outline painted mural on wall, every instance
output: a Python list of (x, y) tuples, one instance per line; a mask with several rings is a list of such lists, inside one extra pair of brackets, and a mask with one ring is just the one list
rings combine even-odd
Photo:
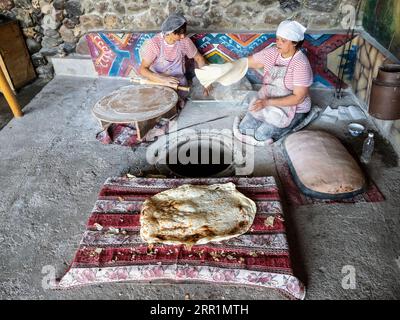
[(366, 0), (364, 5), (363, 24), (364, 28), (378, 41), (398, 58), (400, 59), (400, 0)]
[[(114, 33), (94, 32), (86, 35), (87, 41), (95, 68), (99, 75), (106, 76), (128, 77), (137, 75), (141, 61), (140, 50), (146, 40), (154, 36), (154, 33)], [(352, 79), (357, 53), (357, 45), (347, 46), (346, 44), (351, 40), (344, 34), (307, 34), (304, 42), (303, 49), (310, 61), (314, 75), (314, 86), (329, 87), (334, 87), (339, 80), (337, 76), (341, 55), (350, 51), (349, 59), (345, 70), (345, 80), (348, 84)], [(197, 47), (210, 63), (223, 63), (251, 55), (265, 48), (275, 44), (275, 34), (241, 34), (199, 33), (190, 36)], [(247, 76), (252, 83), (261, 83), (262, 76), (261, 71), (249, 70)], [(346, 46), (346, 52), (342, 49)]]
[(380, 66), (385, 62), (390, 64), (392, 61), (388, 60), (380, 51), (361, 37), (359, 35), (355, 40), (359, 49), (359, 54), (355, 69), (352, 86), (355, 94), (363, 101), (368, 105), (369, 103), (370, 96), (372, 84), (373, 79), (377, 76)]

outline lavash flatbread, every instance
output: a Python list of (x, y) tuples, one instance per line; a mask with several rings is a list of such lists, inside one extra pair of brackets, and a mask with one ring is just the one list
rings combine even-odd
[(141, 212), (140, 221), (141, 225), (140, 234), (142, 240), (148, 243), (181, 244), (191, 245), (226, 240), (246, 233), (252, 224), (256, 213), (256, 206), (254, 202), (238, 191), (233, 183), (204, 185), (185, 185), (158, 193), (144, 202)]

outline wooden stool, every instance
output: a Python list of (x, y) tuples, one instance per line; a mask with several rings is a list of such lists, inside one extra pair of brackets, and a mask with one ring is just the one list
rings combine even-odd
[(157, 122), (162, 118), (171, 118), (176, 114), (177, 110), (176, 105), (178, 101), (178, 94), (171, 88), (163, 86), (145, 85), (130, 85), (122, 87), (106, 96), (96, 103), (92, 110), (93, 114), (99, 121), (104, 130), (113, 123), (133, 123), (137, 131), (138, 140), (142, 141), (147, 132), (154, 127)]

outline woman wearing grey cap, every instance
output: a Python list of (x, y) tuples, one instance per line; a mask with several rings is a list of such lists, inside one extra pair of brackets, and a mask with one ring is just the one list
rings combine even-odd
[[(140, 72), (142, 76), (152, 81), (164, 83), (173, 87), (178, 85), (183, 86), (187, 86), (187, 80), (185, 76), (185, 58), (194, 59), (199, 68), (203, 67), (206, 63), (205, 59), (199, 52), (190, 38), (186, 36), (186, 30), (187, 22), (183, 15), (175, 13), (169, 16), (163, 23), (161, 27), (162, 32), (157, 34), (146, 42), (143, 47), (141, 52), (142, 62), (140, 68)], [(185, 97), (183, 92), (179, 90), (180, 97)]]
[(257, 141), (267, 141), (271, 143), (286, 134), (304, 119), (311, 107), (311, 102), (308, 89), (313, 82), (313, 76), (311, 67), (307, 57), (300, 49), (304, 39), (304, 35), (306, 28), (296, 21), (284, 20), (278, 27), (276, 34), (276, 46), (266, 48), (248, 58), (248, 68), (263, 69), (263, 85), (257, 95), (257, 98), (251, 102), (247, 113), (239, 125), (239, 129), (242, 134), (254, 136)]

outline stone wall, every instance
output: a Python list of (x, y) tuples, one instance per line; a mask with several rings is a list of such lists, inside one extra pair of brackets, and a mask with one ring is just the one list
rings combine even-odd
[(281, 0), (252, 0), (248, 1), (216, 0), (80, 0), (0, 0), (0, 14), (19, 20), (22, 29), (37, 72), (40, 77), (52, 77), (52, 66), (50, 57), (55, 55), (62, 56), (74, 52), (82, 54), (88, 54), (87, 47), (82, 35), (89, 31), (97, 30), (150, 31), (159, 29), (162, 22), (171, 12), (178, 11), (184, 13), (188, 20), (189, 31), (193, 32), (202, 31), (274, 31), (279, 22), (287, 18), (296, 19), (308, 27), (315, 30), (324, 29), (340, 29), (344, 27), (343, 22), (349, 14), (349, 6), (354, 6), (357, 0)]
[(88, 31), (103, 29), (110, 30), (119, 29), (129, 31), (157, 30), (167, 15), (178, 10), (184, 14), (189, 20), (188, 24), (191, 31), (213, 31), (274, 30), (279, 22), (287, 18), (294, 18), (310, 28), (320, 29), (341, 28), (341, 19), (346, 15), (346, 11), (341, 9), (343, 5), (350, 4), (354, 5), (357, 0), (332, 0), (328, 1), (318, 0), (252, 0), (248, 1), (216, 0), (140, 0), (136, 1), (122, 0), (104, 0), (100, 1), (82, 0), (82, 7), (84, 14), (80, 19), (83, 30)]

